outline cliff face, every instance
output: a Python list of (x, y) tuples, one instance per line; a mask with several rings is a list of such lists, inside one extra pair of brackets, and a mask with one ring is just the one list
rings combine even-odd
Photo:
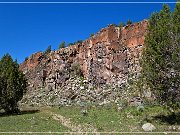
[(142, 48), (144, 44), (145, 35), (147, 31), (148, 22), (145, 19), (144, 21), (126, 26), (121, 28), (110, 25), (107, 27), (102, 29), (95, 35), (86, 40), (81, 43), (65, 48), (56, 51), (52, 51), (50, 54), (46, 55), (40, 52), (36, 53), (29, 57), (30, 58), (21, 64), (20, 68), (26, 75), (30, 84), (29, 89), (37, 89), (43, 87), (53, 90), (65, 87), (66, 82), (72, 77), (72, 74), (82, 74), (84, 77), (84, 82), (92, 86), (98, 87), (98, 88), (102, 85), (111, 85), (119, 87), (126, 84), (129, 75), (131, 74), (138, 75), (141, 69), (139, 65), (139, 58), (141, 54)]

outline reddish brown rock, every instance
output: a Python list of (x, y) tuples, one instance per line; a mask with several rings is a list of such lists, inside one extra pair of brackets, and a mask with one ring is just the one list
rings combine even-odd
[(26, 70), (30, 70), (36, 67), (37, 65), (38, 67), (38, 65), (41, 61), (43, 54), (42, 52), (38, 52), (34, 54), (33, 54), (26, 60), (20, 65), (20, 70), (24, 70), (22, 71)]
[(144, 45), (145, 35), (147, 31), (147, 27), (148, 23), (147, 20), (144, 20), (144, 21), (137, 23), (136, 23), (123, 27), (121, 31), (121, 39), (122, 43), (126, 45), (128, 47), (134, 47), (138, 45)]
[(126, 26), (122, 28), (116, 27), (112, 25), (102, 29), (98, 33), (86, 40), (81, 43), (65, 48), (56, 51), (52, 51), (48, 56), (44, 57), (43, 53), (37, 53), (32, 55), (28, 60), (21, 64), (20, 69), (25, 72), (29, 80), (30, 84), (34, 87), (39, 87), (42, 85), (48, 86), (52, 86), (52, 88), (58, 88), (59, 85), (63, 85), (63, 81), (67, 80), (70, 73), (79, 67), (82, 73), (87, 80), (95, 86), (103, 84), (112, 84), (119, 85), (125, 84), (128, 78), (128, 74), (132, 72), (135, 73), (140, 71), (139, 60), (141, 53), (142, 47), (144, 43), (145, 34), (147, 33), (147, 27), (148, 23), (145, 19), (144, 21)]

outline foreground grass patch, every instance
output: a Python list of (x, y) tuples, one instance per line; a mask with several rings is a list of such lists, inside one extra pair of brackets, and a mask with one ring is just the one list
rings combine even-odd
[[(123, 132), (139, 132), (143, 131), (141, 127), (145, 123), (149, 122), (156, 126), (156, 132), (160, 132), (169, 131), (169, 126), (173, 125), (168, 122), (169, 121), (164, 122), (159, 116), (164, 116), (165, 118), (168, 117), (168, 111), (165, 109), (159, 106), (154, 106), (152, 107), (146, 107), (143, 112), (139, 111), (138, 111), (136, 107), (130, 107), (125, 109), (121, 111), (117, 111), (114, 107), (107, 108), (97, 107), (89, 107), (87, 116), (83, 116), (81, 112), (81, 108), (79, 107), (62, 107), (54, 109), (53, 110), (53, 111), (73, 120), (74, 122), (82, 124), (89, 124), (94, 126), (99, 131), (106, 131), (110, 132), (114, 131)], [(178, 121), (179, 117), (179, 115), (175, 118), (176, 123), (172, 123), (175, 125), (179, 125)]]
[(60, 132), (67, 131), (67, 129), (58, 122), (52, 119), (50, 115), (46, 111), (30, 110), (24, 110), (21, 115), (13, 115), (9, 116), (2, 114), (0, 116), (0, 132)]

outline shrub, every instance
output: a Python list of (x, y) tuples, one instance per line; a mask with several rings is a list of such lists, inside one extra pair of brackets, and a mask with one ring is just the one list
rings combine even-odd
[(75, 44), (80, 44), (84, 41), (83, 40), (79, 40), (74, 43)]
[(73, 75), (82, 76), (82, 73), (81, 68), (79, 63), (75, 63), (71, 64), (71, 72)]
[(80, 44), (84, 41), (82, 40), (77, 40), (77, 41), (73, 43), (69, 43), (68, 46), (75, 45), (76, 44)]
[(74, 43), (69, 43), (68, 46), (70, 46), (74, 45)]

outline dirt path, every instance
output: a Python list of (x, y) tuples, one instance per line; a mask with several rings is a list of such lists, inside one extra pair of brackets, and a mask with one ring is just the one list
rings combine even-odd
[(95, 128), (91, 125), (86, 124), (86, 125), (77, 124), (73, 122), (68, 118), (66, 118), (63, 116), (59, 114), (57, 114), (48, 110), (48, 114), (49, 112), (50, 114), (54, 120), (58, 121), (64, 126), (70, 129), (72, 133), (70, 134), (79, 134), (77, 135), (82, 134), (94, 134), (99, 135), (101, 134), (96, 132), (98, 132), (96, 128)]

